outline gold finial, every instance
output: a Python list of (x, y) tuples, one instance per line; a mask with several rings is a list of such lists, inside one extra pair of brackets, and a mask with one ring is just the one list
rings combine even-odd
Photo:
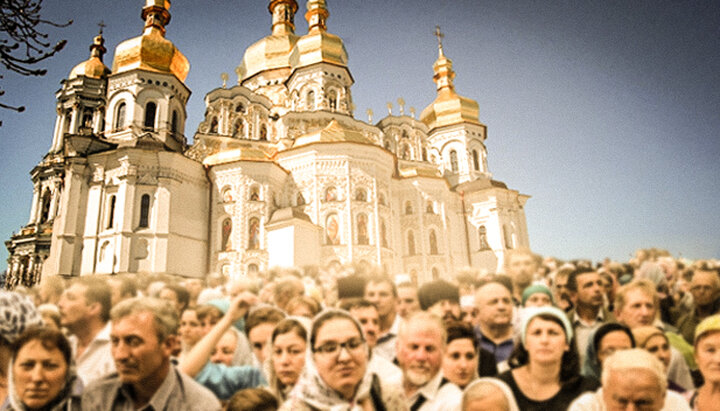
[(438, 44), (439, 54), (440, 56), (444, 55), (443, 50), (442, 39), (443, 39), (445, 35), (441, 32), (439, 24), (438, 26), (437, 24), (434, 33), (438, 40)]
[(393, 106), (392, 102), (388, 102), (386, 105), (387, 109), (388, 109), (389, 115), (392, 115), (392, 110)]
[(308, 23), (308, 28), (309, 32), (315, 30), (326, 31), (327, 29), (326, 21), (329, 16), (329, 12), (325, 0), (308, 0), (307, 5), (307, 11), (305, 16)]
[(222, 88), (226, 88), (227, 86), (227, 81), (229, 78), (229, 77), (228, 73), (222, 72), (224, 73), (221, 73), (220, 77), (223, 83), (222, 84)]
[(373, 120), (373, 114), (374, 114), (372, 109), (368, 109), (367, 108), (366, 113), (368, 117), (368, 123), (372, 124)]
[(93, 42), (90, 47), (91, 57), (98, 57), (102, 62), (102, 59), (107, 50), (105, 49), (104, 44), (103, 32), (103, 28), (106, 27), (102, 20), (98, 24), (99, 28), (99, 32), (97, 36), (93, 40)]
[(410, 107), (410, 110), (409, 110), (411, 114), (411, 117), (414, 119), (416, 115), (416, 111), (415, 107)]
[(237, 83), (239, 85), (241, 85), (242, 77), (242, 69), (241, 65), (239, 65), (235, 68), (235, 72), (238, 78)]
[(142, 11), (141, 16), (145, 23), (146, 34), (154, 30), (158, 30), (163, 36), (165, 33), (165, 27), (169, 24), (171, 17), (169, 10), (170, 6), (170, 2), (167, 0), (146, 0), (146, 4)]
[(298, 8), (297, 0), (271, 0), (269, 4), (268, 8), (272, 16), (272, 31), (273, 35), (282, 35), (290, 33), (294, 34), (295, 27), (294, 22), (294, 18)]
[(404, 108), (405, 102), (403, 98), (401, 97), (397, 99), (397, 102), (399, 106), (400, 114), (402, 117), (404, 114)]

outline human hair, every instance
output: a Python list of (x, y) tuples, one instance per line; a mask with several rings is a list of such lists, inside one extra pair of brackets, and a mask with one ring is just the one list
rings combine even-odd
[(602, 325), (594, 332), (592, 343), (596, 353), (599, 352), (600, 344), (605, 336), (610, 333), (616, 331), (620, 331), (626, 334), (629, 338), (632, 347), (636, 346), (635, 338), (631, 330), (626, 326), (622, 324), (615, 322), (610, 322)]
[(389, 284), (392, 290), (393, 296), (397, 298), (398, 294), (396, 285), (389, 276), (382, 274), (377, 273), (366, 278), (365, 289), (366, 290), (368, 285), (372, 283), (373, 284), (380, 284), (384, 283)]
[(85, 287), (84, 298), (88, 304), (97, 303), (101, 305), (100, 317), (103, 322), (107, 322), (110, 317), (110, 311), (112, 307), (111, 298), (112, 293), (110, 287), (104, 279), (102, 279), (91, 277), (80, 277), (74, 280), (73, 284), (77, 283)]
[(616, 312), (621, 312), (626, 303), (628, 292), (635, 290), (640, 290), (648, 296), (652, 297), (654, 305), (656, 309), (659, 307), (659, 297), (656, 291), (655, 283), (647, 279), (636, 279), (619, 288), (616, 294), (614, 307), (615, 307)]
[(328, 321), (338, 319), (345, 319), (349, 321), (354, 325), (363, 341), (364, 341), (363, 331), (358, 323), (347, 311), (333, 309), (324, 311), (317, 315), (313, 320), (311, 331), (310, 340), (311, 349), (314, 351), (318, 333), (320, 328)]
[(251, 330), (255, 327), (261, 324), (268, 323), (276, 324), (283, 320), (287, 315), (276, 307), (264, 305), (250, 311), (245, 322), (245, 331), (248, 336)]
[(377, 305), (363, 298), (348, 298), (341, 303), (339, 308), (340, 308), (349, 312), (354, 309), (363, 308), (374, 308), (377, 312)]
[(572, 292), (577, 292), (578, 288), (577, 277), (584, 274), (592, 273), (596, 273), (596, 270), (590, 267), (580, 266), (568, 274), (566, 288)]
[(61, 331), (45, 326), (33, 326), (28, 328), (11, 344), (12, 358), (14, 362), (20, 349), (28, 343), (34, 341), (39, 341), (45, 349), (49, 350), (56, 348), (60, 351), (67, 365), (71, 364), (72, 354), (72, 349), (69, 341)]
[(38, 313), (45, 319), (46, 315), (53, 322), (58, 329), (61, 327), (61, 318), (59, 309), (56, 305), (48, 303), (38, 305), (37, 309)]
[(411, 325), (418, 323), (426, 324), (436, 329), (440, 332), (441, 340), (441, 346), (445, 347), (448, 340), (448, 335), (443, 320), (437, 315), (424, 311), (416, 311), (400, 325), (398, 333), (398, 340), (404, 340), (409, 332)]
[(285, 318), (277, 324), (272, 333), (271, 338), (271, 342), (274, 343), (276, 338), (280, 335), (286, 334), (291, 332), (295, 334), (302, 339), (306, 341), (308, 340), (307, 330), (303, 324), (295, 318)]
[(488, 284), (493, 283), (499, 284), (507, 289), (511, 294), (513, 293), (512, 280), (508, 276), (504, 275), (490, 275), (485, 277), (484, 277), (477, 281), (476, 291)]
[(123, 318), (136, 314), (148, 312), (152, 314), (157, 336), (159, 342), (163, 342), (171, 335), (176, 334), (179, 324), (178, 314), (168, 301), (152, 297), (135, 297), (135, 298), (124, 300), (117, 304), (111, 311), (110, 316), (113, 321), (118, 321)]
[(65, 288), (65, 283), (62, 277), (58, 275), (49, 276), (43, 277), (41, 281), (38, 285), (38, 288), (47, 290), (51, 293), (54, 298), (58, 298), (63, 292)]
[[(510, 401), (507, 396), (513, 392), (507, 392), (500, 387), (505, 384), (505, 383), (498, 379), (482, 378), (470, 383), (465, 389), (463, 393), (461, 407), (460, 409), (464, 411), (468, 409), (468, 407), (472, 401), (483, 399), (497, 392), (500, 392), (505, 400), (505, 409), (510, 411)], [(511, 389), (506, 387), (508, 391)]]
[(510, 263), (514, 257), (519, 256), (530, 256), (535, 264), (539, 267), (542, 263), (542, 259), (539, 255), (535, 255), (530, 249), (524, 248), (513, 249), (507, 250), (505, 256), (504, 263), (505, 272), (510, 265)]
[(646, 350), (639, 348), (634, 348), (630, 349), (616, 351), (606, 359), (603, 364), (602, 381), (602, 386), (607, 387), (608, 382), (612, 371), (624, 371), (636, 369), (644, 369), (650, 371), (657, 379), (661, 391), (665, 392), (667, 385), (667, 378), (664, 366), (660, 360)]
[(263, 388), (247, 388), (238, 391), (229, 399), (225, 409), (227, 411), (275, 411), (278, 409), (279, 405), (277, 398), (269, 391)]
[[(576, 338), (573, 336), (568, 344), (570, 348), (564, 352), (561, 359), (561, 364), (559, 378), (561, 385), (574, 382), (580, 376), (580, 360), (576, 344)], [(522, 342), (518, 340), (513, 351), (508, 359), (508, 363), (511, 368), (517, 368), (529, 363), (530, 360), (529, 353)], [(562, 321), (554, 315), (550, 314), (540, 314), (534, 317), (539, 318), (543, 320), (552, 322), (560, 326), (565, 335), (565, 327)]]
[(166, 284), (162, 289), (168, 289), (174, 292), (176, 296), (182, 312), (183, 308), (187, 307), (189, 303), (190, 297), (189, 293), (185, 287), (175, 284)]
[(286, 277), (277, 281), (273, 290), (273, 300), (279, 309), (286, 310), (288, 302), (294, 298), (303, 295), (304, 291), (304, 284), (300, 279), (294, 276), (286, 276)]
[(471, 325), (465, 322), (457, 321), (452, 321), (447, 323), (445, 327), (447, 336), (446, 337), (446, 344), (448, 344), (454, 340), (459, 339), (468, 339), (472, 341), (473, 346), (478, 347), (478, 340), (476, 335)]
[(120, 287), (119, 286), (120, 296), (125, 297), (132, 298), (137, 296), (137, 292), (138, 286), (137, 280), (135, 276), (131, 274), (118, 274), (109, 278), (119, 281)]
[(218, 321), (221, 317), (222, 319), (223, 313), (221, 309), (213, 305), (208, 304), (202, 305), (195, 308), (194, 310), (198, 319), (198, 321), (203, 322), (206, 318), (210, 318), (214, 321)]
[(319, 303), (314, 298), (306, 296), (298, 296), (293, 298), (286, 304), (285, 309), (286, 312), (291, 313), (297, 308), (301, 306), (305, 306), (311, 313), (313, 317), (314, 316), (321, 311), (321, 307)]

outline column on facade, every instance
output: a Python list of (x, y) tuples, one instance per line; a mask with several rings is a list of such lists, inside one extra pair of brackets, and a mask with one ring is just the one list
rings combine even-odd
[(40, 197), (40, 193), (39, 184), (36, 183), (34, 186), (31, 207), (30, 217), (27, 225), (35, 224), (37, 222)]
[(348, 243), (348, 263), (353, 263), (353, 249), (355, 242), (354, 243), (355, 224), (352, 206), (352, 185), (350, 161), (349, 158), (346, 162), (346, 186), (347, 188), (345, 193), (346, 215), (349, 216), (348, 223), (348, 230), (349, 234)]
[(55, 180), (52, 185), (51, 195), (51, 199), (48, 216), (48, 221), (52, 220), (56, 217), (59, 204), (60, 196), (60, 188), (59, 181)]
[(77, 133), (79, 119), (80, 111), (80, 107), (79, 103), (75, 103), (72, 107), (71, 116), (71, 120), (69, 129), (69, 133), (74, 134), (72, 133)]
[(53, 140), (52, 145), (50, 151), (52, 152), (56, 152), (60, 150), (62, 138), (62, 133), (64, 125), (64, 115), (62, 115), (62, 110), (58, 108), (53, 136)]
[(373, 178), (373, 194), (374, 203), (373, 201), (374, 211), (374, 226), (375, 228), (374, 233), (377, 257), (376, 255), (376, 262), (378, 267), (382, 267), (382, 249), (381, 228), (379, 212), (378, 197), (379, 192), (377, 183), (377, 179)]

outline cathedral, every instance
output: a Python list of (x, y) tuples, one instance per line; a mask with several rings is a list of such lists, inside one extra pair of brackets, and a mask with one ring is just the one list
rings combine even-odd
[(524, 205), (529, 197), (494, 179), (488, 169), (486, 144), (487, 128), (479, 119), (479, 104), (455, 91), (453, 63), (444, 53), (438, 29), (438, 57), (433, 66), (437, 95), (417, 117), (413, 108), (407, 114), (401, 101), (399, 111), (374, 122), (368, 109), (368, 122), (356, 118), (351, 89), (354, 82), (343, 40), (330, 32), (326, 0), (306, 1), (307, 34), (296, 33), (294, 19), (300, 8), (296, 0), (270, 0), (271, 33), (248, 47), (236, 70), (238, 83), (214, 89), (205, 95), (206, 111), (189, 145), (186, 135), (186, 105), (191, 93), (185, 83), (191, 64), (166, 33), (170, 20), (170, 0), (146, 0), (141, 15), (145, 30), (116, 46), (111, 69), (102, 62), (106, 52), (102, 32), (92, 41), (90, 57), (73, 68), (57, 93), (56, 118), (50, 150), (30, 173), (34, 187), (29, 222), (5, 243), (9, 251), (7, 286), (32, 285), (43, 276), (133, 273), (170, 274), (196, 278), (218, 272), (232, 277), (254, 275), (275, 266), (339, 266), (350, 262), (378, 266), (393, 274), (405, 273), (418, 282), (443, 277), (467, 266), (494, 272), (501, 268), (508, 249), (529, 247)]

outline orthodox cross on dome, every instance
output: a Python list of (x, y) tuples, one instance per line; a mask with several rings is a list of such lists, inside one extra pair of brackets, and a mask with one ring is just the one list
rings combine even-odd
[(228, 73), (223, 72), (220, 76), (223, 83), (222, 82), (222, 87), (223, 89), (227, 87), (227, 81), (229, 78), (229, 77)]
[(372, 109), (368, 109), (367, 108), (366, 113), (368, 116), (368, 123), (372, 123), (373, 119), (373, 114), (374, 114)]
[(392, 112), (393, 104), (390, 102), (388, 102), (386, 105), (390, 116), (391, 114), (392, 116)]
[(411, 116), (414, 120), (416, 114), (416, 110), (415, 107), (410, 107), (410, 110), (409, 110), (411, 114)]
[(399, 106), (400, 114), (402, 116), (404, 115), (405, 101), (405, 100), (401, 97), (397, 99), (397, 102)]
[(99, 29), (99, 34), (102, 35), (103, 33), (103, 31), (106, 26), (103, 20), (102, 20), (98, 23)]
[(438, 26), (437, 24), (435, 30), (433, 34), (437, 37), (438, 41), (438, 45), (439, 51), (441, 55), (443, 54), (443, 50), (442, 39), (443, 39), (445, 35), (441, 32), (439, 24)]

